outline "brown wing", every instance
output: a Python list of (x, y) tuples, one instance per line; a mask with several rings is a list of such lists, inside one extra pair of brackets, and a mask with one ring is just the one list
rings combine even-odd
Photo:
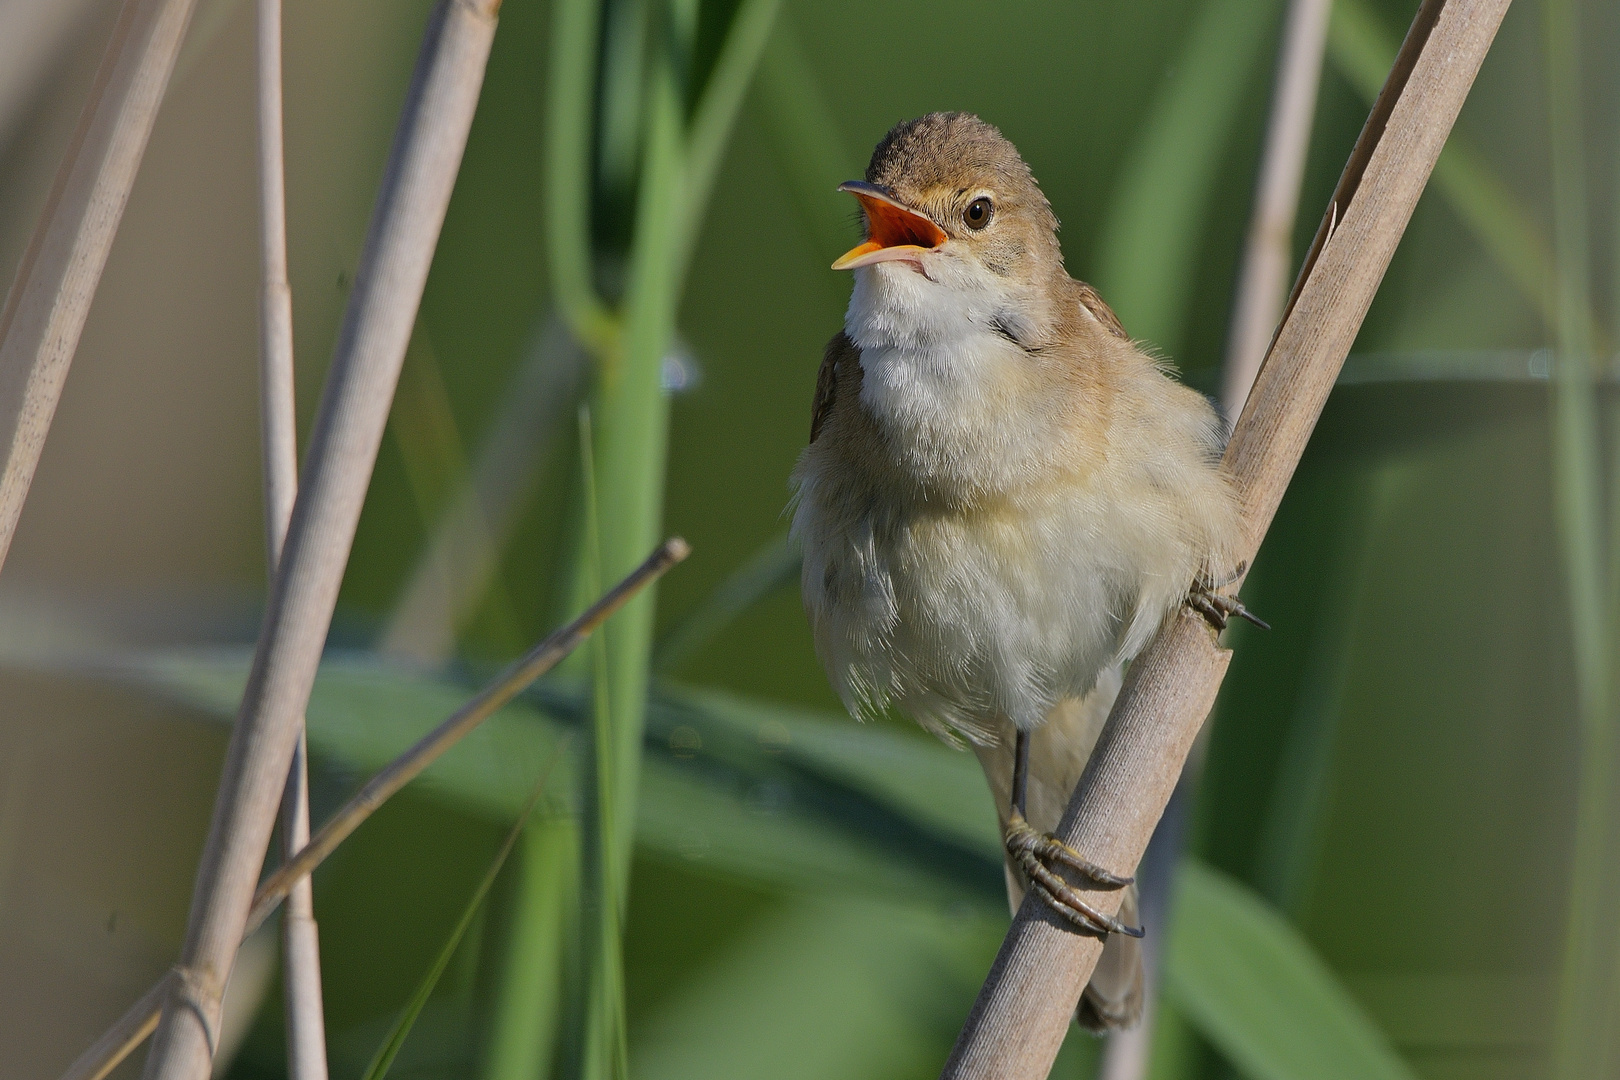
[(1078, 298), (1087, 310), (1105, 327), (1120, 338), (1128, 340), (1128, 334), (1118, 318), (1092, 286), (1084, 282), (1076, 281)]
[(818, 374), (812, 409), (810, 441), (814, 442), (833, 407), (839, 374), (840, 365), (850, 362), (858, 362), (860, 352), (845, 333), (840, 331), (829, 341)]

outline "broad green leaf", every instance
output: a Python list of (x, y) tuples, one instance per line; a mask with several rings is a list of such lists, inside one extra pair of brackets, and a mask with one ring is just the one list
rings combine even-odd
[(1167, 954), (1167, 991), (1187, 1019), (1249, 1080), (1416, 1080), (1413, 1072), (1306, 940), (1262, 899), (1228, 876), (1189, 859), (1178, 872), (1173, 922)]
[[(855, 890), (871, 895), (918, 901), (1000, 906), (1002, 893), (995, 814), (973, 756), (900, 731), (706, 691), (672, 690), (656, 695), (649, 707), (646, 757), (637, 812), (637, 841), (647, 852), (777, 888), (819, 891)], [(306, 714), (314, 755), (369, 773), (381, 767), (452, 712), (473, 692), (467, 685), (355, 654), (329, 656), (320, 669)], [(503, 822), (517, 812), (533, 776), (554, 751), (559, 737), (585, 720), (588, 699), (581, 685), (558, 681), (503, 709), (427, 770), (412, 787)], [(95, 667), (161, 690), (227, 722), (234, 716), (251, 659), (240, 649), (125, 656)], [(560, 801), (573, 802), (572, 761), (551, 786)], [(671, 746), (696, 734), (697, 747)]]
[[(379, 769), (461, 706), (473, 691), (461, 684), (361, 654), (340, 654), (323, 661), (306, 713), (310, 743), (315, 751), (368, 774)], [(562, 730), (521, 700), (499, 711), (426, 771), (416, 784), (485, 816), (507, 822), (521, 807), (536, 773), (553, 755)], [(124, 656), (113, 663), (113, 671), (157, 688), (222, 720), (235, 717), (251, 659), (241, 648)], [(572, 771), (562, 770), (549, 789), (558, 802), (571, 799)]]
[(756, 749), (838, 780), (888, 803), (902, 813), (983, 852), (989, 858), (1000, 860), (1000, 840), (994, 807), (975, 755), (945, 746), (933, 738), (878, 725), (857, 723), (844, 714), (830, 714), (741, 698), (723, 691), (667, 688), (655, 703), (660, 720), (676, 718), (671, 707), (695, 710), (705, 722), (752, 745)]
[[(931, 740), (847, 719), (750, 701), (719, 692), (663, 688), (650, 700), (637, 839), (648, 848), (761, 881), (797, 889), (854, 889), (889, 896), (942, 899), (941, 886), (951, 894), (998, 906), (1003, 897), (995, 813), (974, 758)], [(548, 683), (534, 695), (558, 716), (578, 716), (582, 703), (564, 684)]]

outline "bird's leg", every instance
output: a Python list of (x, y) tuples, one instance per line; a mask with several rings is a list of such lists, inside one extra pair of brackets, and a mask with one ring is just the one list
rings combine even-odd
[(1105, 914), (1086, 902), (1073, 887), (1050, 864), (1066, 867), (1082, 875), (1094, 888), (1112, 890), (1131, 884), (1133, 878), (1116, 875), (1089, 861), (1052, 835), (1038, 832), (1026, 820), (1025, 811), (1029, 750), (1029, 734), (1019, 728), (1015, 736), (1011, 810), (1005, 843), (1008, 854), (1024, 873), (1032, 889), (1054, 910), (1079, 929), (1100, 936), (1115, 932), (1141, 938), (1144, 931)]
[(1185, 602), (1188, 607), (1201, 614), (1218, 633), (1225, 630), (1231, 617), (1235, 616), (1250, 622), (1261, 629), (1271, 630), (1270, 625), (1250, 611), (1238, 598), (1216, 591), (1242, 573), (1244, 567), (1240, 566), (1237, 572), (1225, 582), (1213, 583), (1201, 579), (1194, 583)]

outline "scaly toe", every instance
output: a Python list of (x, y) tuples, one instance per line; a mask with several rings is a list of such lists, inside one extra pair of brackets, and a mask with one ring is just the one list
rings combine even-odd
[(1236, 597), (1217, 592), (1200, 582), (1190, 591), (1186, 601), (1187, 606), (1201, 614), (1217, 632), (1224, 631), (1233, 615), (1243, 619), (1262, 629), (1271, 630), (1270, 625), (1253, 613)]
[(1102, 912), (1087, 902), (1071, 884), (1056, 872), (1049, 863), (1055, 863), (1083, 875), (1092, 886), (1101, 890), (1114, 890), (1131, 883), (1135, 879), (1115, 874), (1087, 860), (1055, 837), (1037, 832), (1016, 810), (1008, 824), (1005, 846), (1012, 859), (1023, 872), (1031, 887), (1055, 912), (1082, 932), (1103, 936), (1114, 932), (1140, 938), (1144, 932)]
[(1021, 862), (1035, 893), (1059, 915), (1080, 930), (1101, 937), (1116, 933), (1139, 938), (1146, 934), (1142, 928), (1129, 926), (1117, 918), (1105, 914), (1088, 903), (1066, 882), (1032, 857)]
[(1117, 875), (1086, 859), (1054, 836), (1037, 832), (1020, 816), (1015, 815), (1009, 827), (1006, 842), (1009, 853), (1021, 860), (1028, 856), (1042, 862), (1057, 862), (1086, 877), (1090, 883), (1101, 889), (1117, 889), (1133, 883), (1134, 877)]

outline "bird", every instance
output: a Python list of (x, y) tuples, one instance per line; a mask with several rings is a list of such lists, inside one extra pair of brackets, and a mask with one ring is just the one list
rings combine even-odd
[[(863, 178), (838, 186), (859, 200), (865, 239), (832, 264), (854, 275), (843, 327), (829, 342), (818, 373), (808, 442), (792, 473), (791, 533), (803, 552), (801, 591), (818, 658), (845, 707), (858, 719), (873, 719), (893, 708), (945, 740), (976, 751), (997, 806), (1011, 907), (1031, 888), (1075, 929), (1106, 938), (1102, 957), (1076, 1009), (1079, 1024), (1095, 1032), (1131, 1026), (1140, 1017), (1144, 988), (1134, 883), (1093, 864), (1051, 835), (1094, 747), (1127, 667), (1170, 614), (1188, 604), (1220, 631), (1231, 616), (1254, 617), (1236, 598), (1218, 590), (1240, 577), (1241, 526), (1236, 492), (1218, 464), (1228, 431), (1209, 399), (1181, 383), (1152, 351), (1133, 341), (1095, 289), (1067, 274), (1055, 214), (1018, 150), (996, 127), (969, 112), (936, 112), (895, 125), (877, 144)], [(1082, 899), (1069, 874), (1091, 889), (1125, 889), (1119, 916), (1110, 918)]]

